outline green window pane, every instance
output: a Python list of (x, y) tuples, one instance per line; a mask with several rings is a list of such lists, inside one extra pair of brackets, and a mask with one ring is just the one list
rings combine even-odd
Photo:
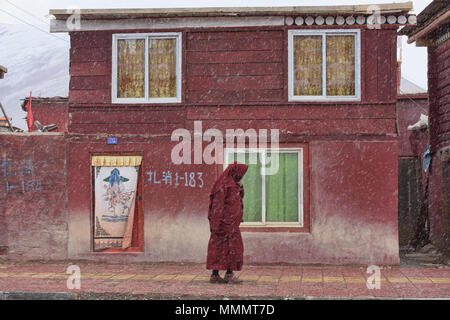
[(266, 175), (266, 222), (298, 222), (298, 178), (299, 174), (298, 161), (298, 153), (285, 153), (283, 154), (279, 154), (279, 170), (275, 175)]
[(249, 167), (242, 181), (244, 188), (245, 193), (244, 200), (244, 222), (262, 222), (262, 187), (261, 164), (259, 157), (256, 153), (252, 153), (251, 157), (249, 153), (245, 153), (245, 159), (242, 153), (238, 158), (237, 154), (234, 154), (233, 161), (236, 161), (247, 164)]

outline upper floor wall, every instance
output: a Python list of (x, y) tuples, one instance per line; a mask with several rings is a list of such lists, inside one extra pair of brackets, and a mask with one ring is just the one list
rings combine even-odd
[[(71, 75), (69, 101), (70, 106), (123, 104), (130, 105), (161, 105), (184, 106), (253, 104), (365, 104), (396, 103), (396, 27), (385, 27), (378, 29), (350, 26), (346, 28), (318, 27), (308, 29), (288, 26), (279, 28), (268, 27), (264, 28), (192, 29), (113, 31), (91, 31), (71, 33), (70, 70)], [(177, 101), (150, 99), (118, 99), (117, 85), (119, 71), (117, 65), (117, 39), (125, 35), (133, 37), (150, 36), (179, 34), (178, 42), (180, 58), (176, 72), (178, 93)], [(304, 61), (309, 61), (301, 77), (310, 77), (308, 84), (321, 86), (318, 91), (306, 92), (306, 97), (298, 99), (293, 98), (295, 81), (292, 77), (297, 49), (292, 47), (292, 30), (296, 36), (304, 35), (303, 39), (310, 40), (313, 46), (322, 45), (323, 56), (307, 52)], [(327, 53), (331, 51), (332, 42), (327, 44), (328, 39), (342, 38), (349, 34), (355, 34), (355, 51), (350, 53), (355, 60), (346, 65), (346, 53), (337, 54), (334, 62), (345, 67), (340, 70), (338, 65), (334, 70), (331, 66), (333, 62)], [(338, 96), (344, 94), (336, 89), (334, 93), (324, 81), (335, 82), (339, 72), (345, 76), (349, 74), (353, 78), (349, 80), (354, 87), (348, 91), (350, 98)], [(142, 79), (142, 84), (148, 84), (151, 75), (149, 71), (146, 79)], [(339, 47), (339, 41), (335, 41), (336, 50), (346, 50), (344, 46)], [(321, 98), (323, 87), (324, 95), (337, 96), (333, 98)], [(326, 29), (331, 36), (321, 37)], [(328, 67), (327, 74), (321, 70)], [(349, 71), (344, 69), (349, 67), (355, 69)]]
[(80, 10), (81, 25), (73, 29), (69, 28), (70, 12), (59, 10), (50, 11), (56, 18), (51, 25), (52, 32), (71, 32), (69, 114), (69, 132), (83, 133), (146, 134), (168, 135), (178, 127), (191, 129), (195, 120), (202, 120), (205, 126), (221, 129), (228, 128), (256, 129), (279, 128), (282, 139), (302, 136), (357, 135), (396, 136), (396, 31), (400, 25), (414, 23), (415, 16), (407, 15), (413, 4), (409, 3), (351, 6), (256, 8), (135, 9)]

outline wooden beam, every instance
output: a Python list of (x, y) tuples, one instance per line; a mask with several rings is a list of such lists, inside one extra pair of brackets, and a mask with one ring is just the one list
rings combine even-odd
[(421, 30), (414, 34), (408, 37), (407, 43), (409, 44), (425, 36), (436, 29), (440, 26), (448, 22), (447, 20), (450, 18), (450, 10), (440, 16), (431, 23)]

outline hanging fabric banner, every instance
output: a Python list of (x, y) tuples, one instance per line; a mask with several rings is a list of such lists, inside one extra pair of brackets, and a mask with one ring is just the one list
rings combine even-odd
[(123, 241), (127, 229), (126, 239), (131, 239), (130, 231), (134, 220), (134, 214), (139, 166), (94, 166), (95, 192), (94, 223), (94, 251), (97, 251), (109, 248), (126, 248), (131, 246), (131, 241)]

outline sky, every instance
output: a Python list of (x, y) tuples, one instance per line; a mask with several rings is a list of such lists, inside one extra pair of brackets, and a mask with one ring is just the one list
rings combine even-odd
[[(193, 7), (250, 6), (282, 6), (335, 5), (374, 4), (381, 3), (404, 2), (407, 1), (373, 0), (306, 0), (280, 0), (276, 1), (272, 0), (167, 0), (163, 1), (121, 0), (97, 0), (95, 1), (81, 0), (0, 0), (0, 8), (22, 19), (38, 26), (48, 31), (48, 27), (44, 22), (49, 20), (48, 15), (49, 9), (62, 9), (74, 7), (85, 8), (161, 8), (165, 7), (170, 8)], [(402, 75), (409, 80), (426, 89), (427, 87), (426, 64), (426, 48), (415, 47), (415, 44), (406, 44), (406, 37), (402, 37), (402, 56), (403, 60), (402, 65)], [(418, 14), (433, 0), (412, 0), (415, 14)], [(0, 11), (0, 23), (22, 23), (22, 22)], [(18, 9), (17, 6), (32, 14), (38, 18), (33, 18), (25, 12)], [(42, 23), (38, 22), (40, 17)]]
[[(377, 0), (317, 0), (313, 1), (297, 0), (214, 0), (167, 0), (163, 1), (121, 0), (99, 0), (93, 1), (80, 0), (0, 0), (0, 24), (18, 24), (35, 32), (45, 34), (54, 41), (63, 44), (68, 42), (68, 34), (49, 34), (49, 9), (86, 8), (170, 8), (203, 7), (245, 7), (284, 6), (344, 5), (390, 3), (407, 1)], [(417, 47), (413, 44), (406, 44), (406, 37), (402, 36), (402, 76), (423, 88), (427, 89), (427, 50), (423, 47)], [(2, 44), (0, 50), (1, 65), (8, 67), (9, 56), (13, 60), (15, 53), (11, 50), (1, 52), (9, 47), (14, 47), (14, 43)], [(418, 14), (433, 0), (413, 0), (413, 12)], [(15, 41), (13, 37), (8, 37), (8, 41)], [(24, 41), (21, 37), (16, 41)], [(0, 31), (0, 41), (3, 35)], [(51, 95), (48, 91), (44, 93)]]

